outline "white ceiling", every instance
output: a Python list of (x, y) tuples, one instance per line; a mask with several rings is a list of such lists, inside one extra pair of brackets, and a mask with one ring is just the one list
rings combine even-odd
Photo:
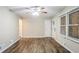
[[(35, 17), (48, 18), (52, 18), (55, 14), (56, 16), (56, 13), (61, 11), (66, 7), (64, 6), (8, 6), (9, 9), (18, 15), (24, 18), (31, 17)], [(41, 10), (40, 9), (39, 13), (40, 11), (39, 16), (34, 16), (31, 14), (31, 10), (29, 10), (33, 8), (40, 8)], [(48, 13), (43, 13), (46, 12)]]

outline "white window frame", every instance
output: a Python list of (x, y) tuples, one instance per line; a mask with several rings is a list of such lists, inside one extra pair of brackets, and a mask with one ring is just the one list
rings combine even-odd
[[(69, 24), (69, 14), (73, 13), (74, 12), (79, 11), (79, 8), (77, 8), (61, 16), (60, 18), (64, 16), (66, 17), (66, 25), (61, 25), (61, 23), (60, 24), (60, 34), (65, 38), (72, 41), (79, 43), (79, 39), (77, 38), (76, 38), (69, 36), (69, 28), (67, 27), (71, 26), (75, 26), (79, 25), (79, 24)], [(61, 26), (66, 26), (66, 35), (62, 34), (61, 33)], [(61, 22), (61, 18), (60, 21)]]

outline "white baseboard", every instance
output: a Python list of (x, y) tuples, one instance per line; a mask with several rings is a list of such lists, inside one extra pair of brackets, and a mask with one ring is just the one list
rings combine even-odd
[(20, 36), (18, 39), (11, 43), (3, 49), (1, 51), (0, 49), (0, 53), (1, 53), (10, 47), (15, 43), (21, 39)]
[(52, 36), (24, 36), (21, 38), (41, 38), (50, 37)]

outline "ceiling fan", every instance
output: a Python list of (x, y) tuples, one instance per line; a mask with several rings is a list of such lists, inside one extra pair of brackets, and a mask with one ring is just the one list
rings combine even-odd
[(32, 12), (36, 12), (35, 11), (40, 13), (47, 14), (47, 12), (43, 10), (45, 10), (45, 7), (35, 6), (31, 6), (29, 7), (24, 7), (12, 9), (10, 10), (16, 12), (18, 11), (29, 10)]
[(46, 8), (38, 6), (37, 6), (30, 6), (28, 7), (24, 7), (12, 9), (15, 11), (19, 11), (27, 9), (27, 10), (34, 9), (38, 9), (38, 8), (42, 10)]

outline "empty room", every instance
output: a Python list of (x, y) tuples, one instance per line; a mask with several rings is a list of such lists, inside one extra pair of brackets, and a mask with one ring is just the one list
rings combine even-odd
[(77, 6), (0, 6), (0, 53), (79, 53), (79, 7)]

